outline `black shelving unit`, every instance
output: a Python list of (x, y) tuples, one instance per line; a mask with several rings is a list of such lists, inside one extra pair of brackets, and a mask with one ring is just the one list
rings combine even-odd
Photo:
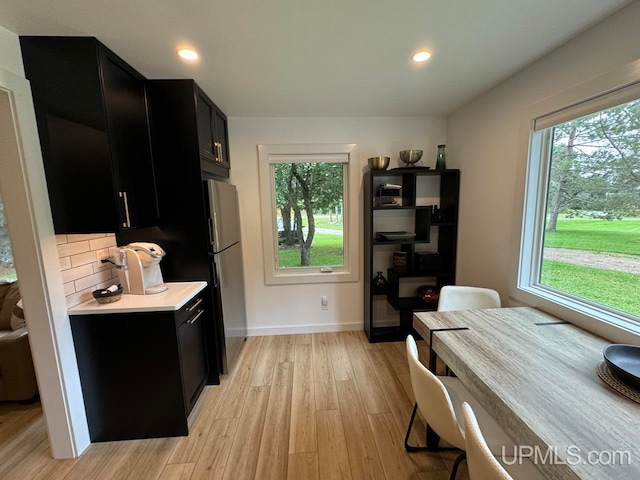
[[(414, 281), (424, 277), (425, 283), (439, 287), (455, 283), (456, 257), (460, 171), (456, 169), (438, 170), (417, 167), (366, 171), (364, 181), (364, 250), (365, 254), (364, 283), (364, 293), (365, 331), (370, 343), (403, 340), (412, 330), (413, 312), (436, 310), (436, 306), (424, 303), (417, 295), (402, 296), (402, 280)], [(401, 185), (401, 204), (394, 206), (378, 206), (376, 200), (377, 187), (386, 183)], [(377, 234), (378, 231), (404, 230), (398, 226), (411, 224), (415, 237), (405, 240), (387, 240)], [(419, 268), (416, 254), (422, 251), (438, 252), (440, 256), (440, 266), (431, 269)], [(384, 300), (397, 312), (391, 326), (388, 320), (382, 322), (377, 318), (375, 303)], [(392, 250), (407, 253), (407, 272), (399, 273), (392, 269)], [(388, 283), (385, 289), (375, 288), (372, 281), (377, 271), (385, 271)], [(434, 205), (439, 209), (439, 218), (431, 218)]]

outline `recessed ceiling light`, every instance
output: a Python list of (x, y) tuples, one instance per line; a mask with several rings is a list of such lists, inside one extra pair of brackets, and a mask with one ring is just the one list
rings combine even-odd
[(199, 58), (199, 54), (195, 51), (190, 49), (181, 49), (177, 51), (177, 53), (183, 59), (191, 61), (196, 60)]
[(423, 50), (413, 54), (411, 58), (414, 62), (423, 62), (427, 60), (431, 57), (431, 53), (425, 50)]

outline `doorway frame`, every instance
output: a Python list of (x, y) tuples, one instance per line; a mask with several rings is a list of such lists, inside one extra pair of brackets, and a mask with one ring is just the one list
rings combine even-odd
[(90, 445), (90, 439), (59, 263), (52, 218), (29, 80), (0, 68), (0, 184), (16, 270), (20, 284), (32, 353), (52, 456), (56, 458), (76, 458)]

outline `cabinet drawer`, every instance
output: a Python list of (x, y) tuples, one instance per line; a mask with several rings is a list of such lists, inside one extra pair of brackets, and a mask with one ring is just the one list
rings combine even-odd
[(200, 294), (191, 299), (182, 307), (176, 312), (176, 328), (193, 318), (200, 311), (204, 310), (205, 306), (204, 297), (201, 292)]

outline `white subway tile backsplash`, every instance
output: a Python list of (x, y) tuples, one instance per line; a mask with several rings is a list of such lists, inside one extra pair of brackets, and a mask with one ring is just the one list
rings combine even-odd
[(74, 282), (67, 282), (69, 283), (64, 283), (64, 288), (65, 296), (71, 295), (72, 294), (76, 292)]
[(86, 277), (93, 274), (93, 269), (91, 264), (88, 264), (62, 271), (62, 278), (64, 283), (77, 280), (81, 278)]
[(113, 265), (100, 263), (100, 259), (109, 256), (109, 247), (116, 246), (115, 234), (82, 234), (56, 235), (56, 240), (67, 305), (68, 307), (72, 307), (92, 298), (92, 292), (96, 289), (119, 283), (116, 270)]
[(114, 259), (110, 257), (110, 250), (108, 248), (95, 251), (96, 255), (95, 261), (93, 265), (94, 274), (95, 273), (106, 270), (110, 268), (114, 268), (113, 264), (108, 262), (104, 263), (101, 262), (102, 259), (110, 259), (112, 262)]
[(70, 256), (71, 262), (71, 266), (76, 267), (87, 264), (96, 262), (96, 254), (93, 250), (85, 253)]
[(100, 283), (107, 281), (114, 277), (112, 270), (107, 270), (102, 272), (96, 273), (79, 279), (74, 282), (75, 284), (76, 291), (80, 291), (93, 286), (93, 290)]
[(90, 246), (89, 241), (82, 241), (80, 242), (66, 243), (57, 246), (58, 252), (58, 256), (61, 257), (74, 255), (90, 251), (91, 250)]
[(93, 266), (94, 273), (96, 273), (107, 270), (114, 267), (113, 266), (112, 264), (108, 263), (103, 264), (99, 262), (95, 262), (92, 264)]
[(66, 270), (71, 268), (71, 262), (70, 257), (59, 257), (60, 267), (61, 270)]
[(111, 286), (112, 285), (118, 285), (119, 283), (119, 279), (117, 278), (112, 278), (108, 280), (97, 285), (96, 284), (96, 289), (103, 289)]
[(102, 259), (105, 258), (109, 258), (111, 255), (110, 248), (103, 248), (105, 249), (100, 249), (95, 251), (96, 255), (96, 259), (98, 262)]
[(92, 293), (96, 288), (92, 287), (81, 291), (80, 291), (70, 295), (67, 295), (66, 298), (67, 307), (70, 308), (93, 298)]
[(91, 240), (99, 238), (103, 238), (111, 234), (99, 233), (97, 234), (68, 234), (67, 236), (67, 240), (69, 243), (74, 242), (80, 241)]
[(102, 249), (116, 246), (116, 242), (115, 235), (111, 234), (106, 237), (95, 239), (89, 241), (91, 250), (98, 250)]

